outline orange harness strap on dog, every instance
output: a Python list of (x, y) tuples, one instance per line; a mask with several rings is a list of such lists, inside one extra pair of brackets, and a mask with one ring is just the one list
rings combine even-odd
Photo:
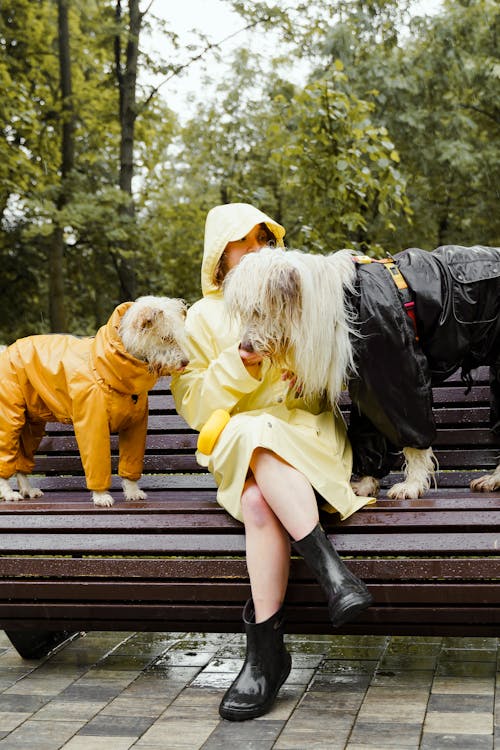
[(375, 259), (365, 255), (353, 256), (354, 263), (365, 264), (375, 262), (383, 265), (389, 272), (403, 300), (403, 304), (406, 312), (412, 322), (416, 340), (419, 341), (415, 309), (415, 303), (411, 297), (411, 293), (405, 280), (392, 258)]

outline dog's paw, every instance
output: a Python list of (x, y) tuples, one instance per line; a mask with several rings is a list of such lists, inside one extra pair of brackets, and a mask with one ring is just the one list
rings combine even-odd
[(22, 498), (27, 499), (35, 499), (43, 496), (44, 492), (40, 489), (35, 487), (30, 487), (28, 488), (24, 488), (20, 490), (20, 494)]
[(500, 489), (500, 474), (496, 472), (492, 474), (484, 475), (478, 478), (471, 481), (470, 486), (470, 490), (477, 492), (491, 492)]
[(379, 490), (379, 482), (373, 476), (364, 476), (357, 480), (351, 480), (351, 486), (355, 495), (365, 497), (369, 497), (378, 496)]
[(140, 489), (138, 483), (135, 481), (124, 478), (122, 480), (122, 486), (124, 497), (126, 501), (132, 501), (143, 500), (147, 498), (147, 495), (144, 491)]
[(113, 506), (114, 502), (113, 497), (109, 493), (105, 492), (93, 492), (92, 498), (95, 506), (100, 507), (109, 507)]
[(8, 491), (2, 491), (0, 497), (0, 501), (11, 502), (17, 502), (22, 500), (22, 496), (19, 492), (12, 490)]
[(18, 491), (13, 490), (9, 482), (5, 478), (0, 478), (0, 501), (11, 502), (16, 502), (22, 499), (21, 495)]
[(148, 494), (139, 488), (138, 488), (133, 492), (124, 492), (124, 497), (126, 501), (130, 501), (145, 500)]
[(415, 482), (401, 482), (394, 485), (388, 490), (387, 495), (390, 499), (395, 499), (399, 500), (404, 499), (416, 499), (420, 497), (424, 494), (426, 488), (419, 483)]

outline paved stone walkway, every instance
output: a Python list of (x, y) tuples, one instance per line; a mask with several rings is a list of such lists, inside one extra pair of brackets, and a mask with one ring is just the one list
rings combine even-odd
[(293, 654), (293, 670), (271, 714), (253, 721), (234, 723), (221, 720), (216, 711), (224, 689), (231, 683), (241, 664), (243, 641), (242, 635), (158, 633), (88, 633), (41, 662), (23, 662), (0, 631), (0, 750), (129, 750), (389, 750), (485, 750), (500, 749), (500, 702), (495, 703), (498, 674), (498, 639), (423, 638), (320, 636), (288, 636), (287, 643)]

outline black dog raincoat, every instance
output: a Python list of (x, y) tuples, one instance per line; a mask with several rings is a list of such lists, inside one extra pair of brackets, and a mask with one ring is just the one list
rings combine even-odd
[(491, 401), (491, 428), (500, 438), (500, 249), (482, 246), (467, 247), (447, 245), (430, 252), (411, 247), (391, 259), (407, 283), (407, 290), (398, 289), (387, 266), (378, 262), (357, 262), (356, 293), (349, 299), (359, 322), (358, 334), (353, 341), (357, 373), (349, 382), (349, 392), (352, 402), (349, 433), (354, 455), (354, 474), (383, 477), (394, 464), (395, 454), (404, 447), (426, 448), (432, 445), (436, 430), (432, 410), (432, 385), (442, 381), (460, 368), (465, 383), (470, 384), (472, 370), (481, 365), (490, 365)]

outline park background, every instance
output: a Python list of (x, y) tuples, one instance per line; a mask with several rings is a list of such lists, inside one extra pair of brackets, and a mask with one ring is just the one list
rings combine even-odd
[[(191, 22), (198, 30), (187, 37), (176, 25), (176, 15), (163, 0), (2, 0), (0, 15), (0, 341), (7, 343), (26, 334), (62, 331), (83, 335), (95, 332), (118, 302), (145, 294), (180, 296), (191, 302), (198, 298), (204, 222), (207, 209), (220, 202), (245, 201), (258, 205), (287, 227), (287, 246), (325, 254), (346, 246), (376, 256), (417, 245), (428, 250), (445, 243), (499, 245), (500, 13), (496, 0), (444, 0), (431, 15), (411, 0), (267, 0), (216, 0), (231, 12), (231, 28), (208, 32), (194, 12)], [(197, 91), (180, 107), (176, 87), (188, 75), (197, 79)]]

